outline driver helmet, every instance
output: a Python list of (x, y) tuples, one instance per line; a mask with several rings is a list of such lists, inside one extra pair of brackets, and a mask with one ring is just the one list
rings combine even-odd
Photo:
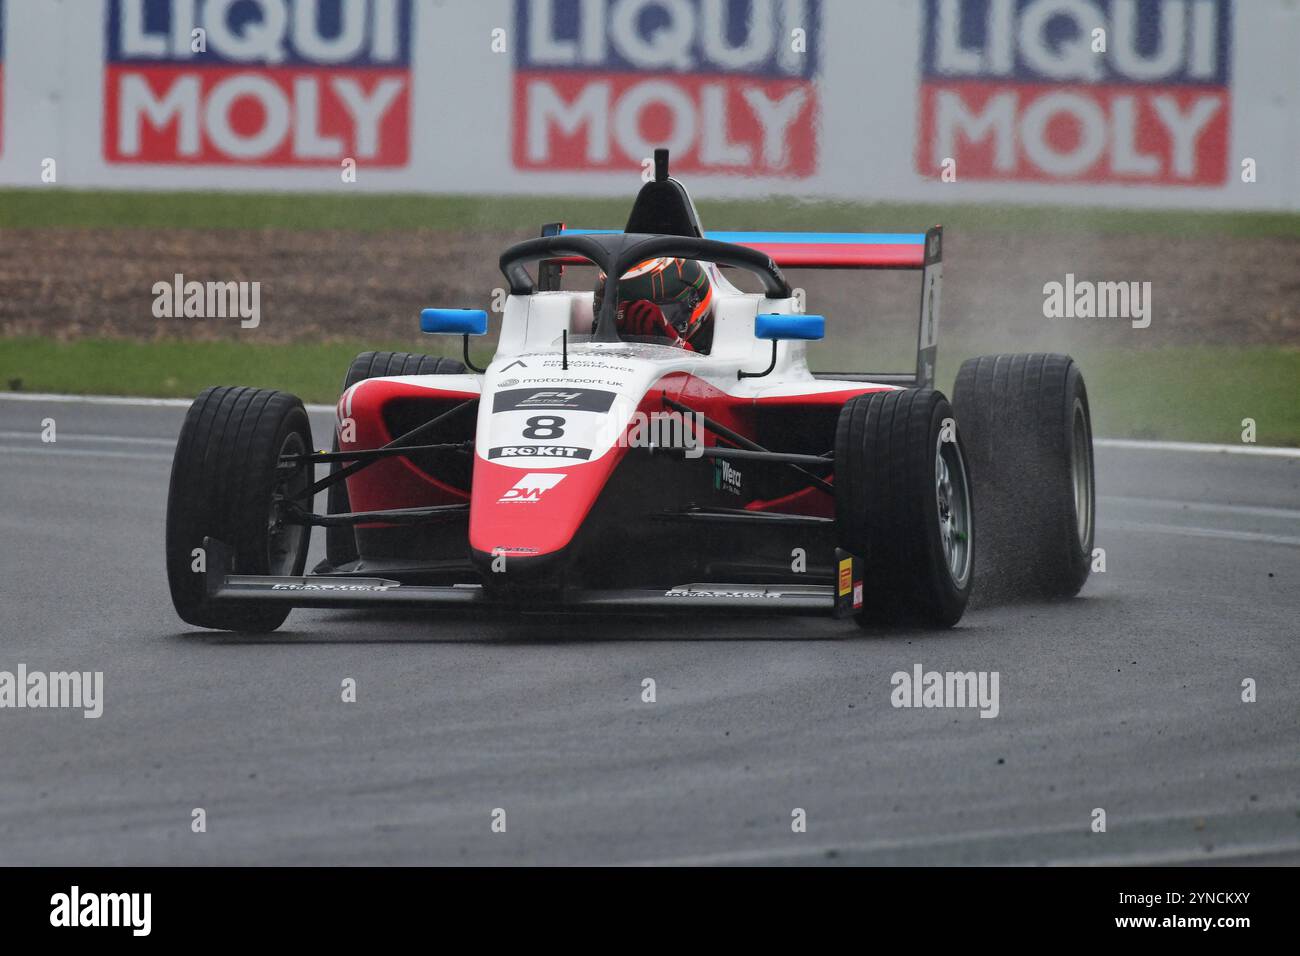
[[(695, 351), (706, 352), (711, 344), (713, 320), (713, 287), (703, 263), (692, 259), (661, 257), (644, 261), (626, 272), (619, 281), (616, 325), (621, 336), (663, 338), (673, 345)], [(597, 322), (600, 318), (607, 276), (602, 270), (598, 277), (594, 294), (593, 307)]]

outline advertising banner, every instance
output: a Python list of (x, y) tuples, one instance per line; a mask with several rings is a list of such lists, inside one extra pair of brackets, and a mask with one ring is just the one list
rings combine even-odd
[(821, 43), (819, 0), (757, 4), (746, 0), (690, 0), (669, 4), (628, 3), (624, 0), (539, 0), (515, 0), (513, 164), (521, 170), (605, 170), (638, 166), (658, 146), (670, 147), (676, 171), (788, 176), (805, 180), (816, 171), (817, 62)]
[(952, 159), (960, 179), (1212, 186), (1223, 184), (1228, 176), (1228, 141), (1231, 113), (1231, 0), (1136, 2), (1132, 0), (1094, 0), (1088, 3), (1053, 0), (927, 0), (923, 36), (921, 116), (917, 128), (917, 172), (925, 175)]
[(0, 0), (0, 184), (37, 188), (48, 158), (57, 160), (60, 184), (81, 188), (327, 191), (344, 185), (356, 190), (495, 195), (625, 195), (645, 172), (655, 147), (670, 148), (673, 168), (701, 198), (791, 196), (864, 202), (1021, 203), (1143, 207), (1300, 210), (1300, 8), (1288, 0), (150, 0), (88, 0), (59, 4)]
[(411, 0), (350, 0), (346, 3), (311, 0), (258, 0), (254, 3), (235, 3), (230, 0), (108, 0), (102, 150), (107, 163), (303, 165), (337, 164), (347, 156), (377, 167), (405, 166), (410, 154), (411, 44)]

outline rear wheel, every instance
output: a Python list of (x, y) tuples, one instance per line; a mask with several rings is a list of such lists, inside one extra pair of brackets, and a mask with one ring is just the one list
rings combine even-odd
[(281, 468), (282, 456), (310, 453), (312, 446), (309, 420), (300, 400), (284, 392), (236, 387), (215, 387), (201, 393), (188, 411), (176, 448), (170, 484), (166, 524), (166, 561), (170, 591), (177, 613), (187, 623), (203, 627), (240, 631), (270, 631), (281, 625), (289, 613), (287, 608), (211, 604), (207, 599), (204, 570), (208, 556), (202, 551), (205, 536), (219, 540), (229, 548), (234, 572), (244, 574), (301, 575), (306, 560), (310, 528), (284, 522), (282, 501), (303, 492), (312, 482), (312, 469), (308, 466)]
[(1035, 354), (986, 356), (966, 361), (959, 370), (954, 391), (959, 427), (969, 458), (972, 477), (979, 490), (978, 520), (982, 531), (980, 598), (1067, 597), (1077, 594), (1088, 577), (1095, 534), (1095, 475), (1090, 411), (1085, 383), (1077, 363), (1067, 355)]
[[(343, 391), (362, 381), (373, 378), (408, 375), (447, 374), (462, 374), (467, 370), (461, 361), (448, 358), (409, 353), (378, 351), (360, 353), (353, 361), (345, 377)], [(326, 562), (335, 567), (357, 560), (359, 556), (353, 528), (345, 526), (326, 527)], [(327, 512), (332, 515), (351, 511), (346, 482), (340, 482), (329, 487), (327, 493)], [(339, 451), (337, 432), (333, 438), (332, 451)], [(331, 463), (330, 474), (337, 472), (342, 466), (338, 463)]]
[(952, 427), (953, 410), (942, 394), (928, 388), (866, 394), (850, 399), (839, 413), (835, 450), (836, 530), (841, 547), (862, 559), (864, 574), (864, 606), (855, 618), (861, 626), (915, 624), (948, 628), (959, 621), (969, 598), (974, 567), (974, 513), (963, 449)]

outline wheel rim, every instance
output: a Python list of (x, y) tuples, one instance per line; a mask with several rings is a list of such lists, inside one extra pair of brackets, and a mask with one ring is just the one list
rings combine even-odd
[(1092, 534), (1094, 515), (1092, 452), (1087, 414), (1081, 400), (1075, 399), (1072, 417), (1072, 444), (1071, 467), (1077, 533), (1080, 547), (1086, 549)]
[(941, 434), (937, 443), (935, 454), (935, 483), (940, 537), (946, 563), (952, 579), (958, 588), (964, 587), (969, 579), (971, 567), (972, 539), (971, 504), (965, 464), (960, 448), (955, 441), (945, 441)]
[[(308, 528), (303, 525), (286, 523), (283, 519), (284, 503), (294, 498), (309, 486), (311, 471), (306, 467), (299, 467), (292, 470), (277, 470), (268, 516), (267, 555), (268, 575), (292, 575), (298, 572), (297, 563)], [(292, 431), (283, 441), (278, 457), (305, 454), (307, 450), (300, 434)]]

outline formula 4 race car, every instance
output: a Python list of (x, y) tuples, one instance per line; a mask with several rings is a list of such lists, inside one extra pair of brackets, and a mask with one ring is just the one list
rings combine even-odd
[[(1095, 513), (1091, 426), (1085, 384), (1074, 360), (1060, 355), (1000, 355), (967, 361), (957, 377), (952, 404), (934, 386), (943, 230), (901, 234), (703, 233), (694, 206), (660, 150), (622, 232), (544, 227), (542, 237), (509, 247), (499, 260), (509, 287), (496, 354), (485, 370), (470, 363), (469, 335), (486, 333), (486, 311), (429, 309), (420, 316), (424, 332), (462, 335), (465, 362), (403, 353), (364, 353), (351, 365), (339, 400), (334, 448), (316, 452), (302, 401), (281, 391), (212, 387), (196, 398), (181, 429), (171, 477), (166, 536), (168, 579), (176, 611), (190, 625), (241, 631), (272, 631), (293, 608), (473, 605), (511, 609), (726, 609), (852, 616), (861, 625), (953, 626), (962, 616), (977, 576), (1002, 591), (1056, 598), (1077, 594), (1089, 572)], [(916, 367), (908, 373), (812, 373), (804, 350), (826, 330), (823, 317), (804, 313), (781, 267), (918, 270), (922, 284)], [(619, 333), (620, 285), (640, 262), (665, 257), (701, 263), (712, 279), (712, 341), (697, 350)], [(564, 269), (578, 263), (598, 265), (602, 291), (562, 289)], [(312, 527), (325, 528), (326, 559), (304, 574)], [(752, 272), (762, 292), (740, 292), (722, 270)], [(314, 497), (327, 489), (327, 514), (313, 513)]]

